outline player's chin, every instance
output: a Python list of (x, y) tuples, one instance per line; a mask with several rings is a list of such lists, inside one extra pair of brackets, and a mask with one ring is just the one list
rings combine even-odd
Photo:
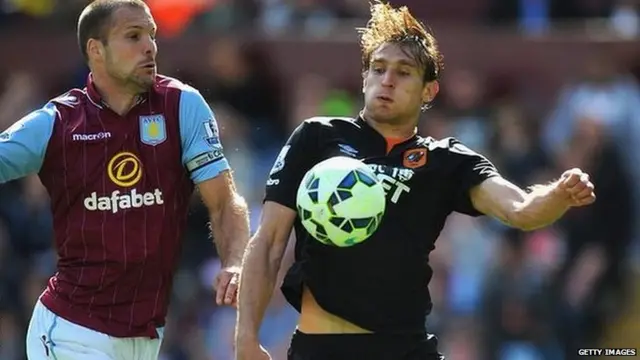
[(135, 80), (137, 84), (141, 89), (146, 90), (150, 89), (155, 84), (156, 74), (154, 70), (153, 73), (146, 74), (137, 76)]
[(375, 121), (381, 123), (392, 123), (399, 117), (399, 112), (390, 106), (374, 106), (371, 112), (371, 114)]
[(143, 67), (136, 69), (136, 73), (135, 71), (136, 76), (143, 78), (155, 78), (155, 77), (157, 73), (157, 68), (154, 66), (151, 66), (147, 67)]

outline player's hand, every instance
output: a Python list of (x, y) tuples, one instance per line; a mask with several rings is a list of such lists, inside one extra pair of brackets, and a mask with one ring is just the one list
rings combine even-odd
[(241, 268), (238, 266), (223, 267), (215, 280), (214, 286), (216, 293), (216, 302), (219, 306), (224, 305), (235, 306), (237, 302), (237, 298), (238, 286)]
[(590, 180), (588, 174), (577, 168), (565, 171), (562, 175), (555, 190), (558, 195), (563, 197), (569, 206), (576, 207), (588, 205), (594, 202), (596, 198), (594, 190), (594, 185)]
[(270, 355), (265, 348), (258, 344), (237, 343), (236, 346), (236, 356), (235, 360), (272, 360)]

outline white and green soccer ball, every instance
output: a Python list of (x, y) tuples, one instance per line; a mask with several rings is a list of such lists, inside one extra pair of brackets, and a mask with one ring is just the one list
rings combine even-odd
[(384, 188), (374, 173), (367, 165), (360, 161), (349, 157), (337, 156), (323, 161), (317, 164), (307, 172), (299, 186), (297, 194), (297, 207), (299, 216), (304, 227), (315, 239), (327, 245), (346, 247), (360, 243), (367, 239), (377, 230), (385, 211), (386, 201)]

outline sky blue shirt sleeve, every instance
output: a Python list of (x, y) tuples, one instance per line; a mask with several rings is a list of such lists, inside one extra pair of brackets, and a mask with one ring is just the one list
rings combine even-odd
[(39, 172), (43, 163), (49, 141), (51, 137), (56, 116), (56, 109), (54, 104), (50, 103), (38, 110), (32, 112), (15, 123), (6, 130), (0, 134), (0, 183), (4, 183), (16, 179)]
[(179, 110), (179, 119), (182, 147), (182, 162), (187, 169), (193, 182), (197, 184), (217, 176), (222, 172), (230, 168), (229, 164), (223, 153), (223, 148), (219, 136), (218, 126), (214, 115), (208, 104), (197, 90), (193, 88), (187, 87), (181, 91)]

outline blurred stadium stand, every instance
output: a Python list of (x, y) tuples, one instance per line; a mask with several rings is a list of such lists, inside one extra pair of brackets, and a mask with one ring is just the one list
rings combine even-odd
[[(492, 220), (452, 216), (430, 259), (436, 273), (431, 285), (435, 306), (427, 325), (439, 335), (448, 360), (566, 360), (576, 357), (578, 347), (640, 347), (640, 225), (638, 220), (640, 172), (640, 5), (634, 0), (406, 0), (391, 2), (407, 5), (436, 31), (446, 62), (441, 93), (421, 123), (422, 131), (435, 137), (454, 136), (490, 156), (506, 177), (521, 185), (552, 180), (564, 169), (577, 165), (592, 174), (599, 195), (595, 206), (573, 211), (554, 227), (526, 234), (508, 229)], [(267, 172), (287, 134), (305, 117), (316, 115), (355, 115), (361, 105), (360, 57), (354, 27), (364, 25), (369, 8), (366, 0), (149, 0), (160, 26), (160, 71), (195, 85), (210, 102), (220, 122), (223, 141), (241, 190), (252, 206), (252, 226), (256, 226)], [(86, 0), (0, 0), (0, 131), (71, 86), (82, 86), (87, 75), (74, 36), (76, 19)], [(36, 176), (0, 186), (0, 360), (24, 359), (23, 338), (32, 306), (55, 268), (48, 199)], [(195, 197), (180, 268), (176, 275), (174, 294), (161, 360), (232, 360), (231, 344), (235, 310), (215, 307), (210, 287), (219, 265), (206, 233), (206, 213)], [(298, 315), (277, 295), (263, 325), (262, 340), (282, 360)]]

